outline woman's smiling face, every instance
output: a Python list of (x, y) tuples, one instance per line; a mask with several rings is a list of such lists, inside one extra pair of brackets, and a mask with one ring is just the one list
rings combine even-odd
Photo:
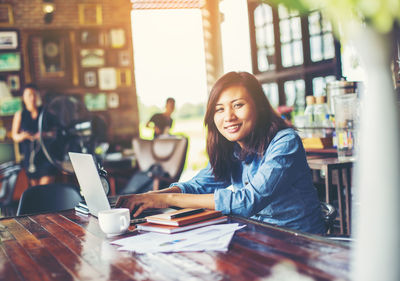
[(255, 127), (257, 115), (256, 107), (252, 98), (245, 88), (241, 86), (232, 86), (222, 91), (216, 103), (214, 117), (215, 124), (219, 132), (229, 141), (236, 142), (242, 147), (244, 146), (244, 140)]

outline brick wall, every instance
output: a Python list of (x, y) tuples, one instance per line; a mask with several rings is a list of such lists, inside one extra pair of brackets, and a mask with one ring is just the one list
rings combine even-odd
[[(0, 50), (0, 52), (18, 52), (21, 57), (21, 71), (5, 72), (0, 70), (0, 79), (7, 80), (10, 75), (20, 76), (21, 86), (20, 90), (13, 90), (12, 95), (20, 96), (25, 83), (33, 82), (38, 85), (45, 96), (50, 93), (71, 94), (83, 98), (88, 93), (94, 94), (103, 93), (107, 95), (117, 93), (120, 97), (120, 107), (95, 112), (110, 120), (109, 129), (110, 143), (125, 143), (130, 144), (130, 140), (139, 134), (138, 128), (139, 124), (135, 83), (134, 77), (131, 23), (131, 13), (132, 5), (130, 0), (56, 0), (52, 2), (55, 8), (51, 22), (45, 24), (43, 8), (44, 0), (0, 0), (0, 4), (7, 4), (12, 7), (13, 23), (8, 25), (0, 22), (0, 31), (13, 30), (18, 31), (19, 41), (18, 49), (12, 50)], [(42, 77), (39, 66), (41, 66), (38, 47), (41, 39), (50, 35), (64, 39), (65, 53), (65, 72), (62, 77)], [(130, 69), (132, 83), (128, 86), (119, 86), (115, 89), (109, 91), (100, 89), (99, 86), (88, 88), (83, 83), (83, 75), (88, 69), (96, 72), (102, 67), (112, 67), (117, 70)], [(109, 37), (111, 29), (124, 29), (126, 44), (120, 48), (109, 45), (83, 46), (80, 41), (80, 35), (83, 30), (96, 30), (105, 34)], [(81, 52), (83, 48), (92, 49), (103, 49), (105, 53), (105, 62), (103, 66), (89, 69), (81, 67)], [(131, 53), (130, 64), (121, 66), (111, 57), (118, 58), (120, 51)], [(12, 116), (2, 116), (1, 118), (5, 124), (8, 130), (11, 126)], [(80, 8), (82, 4), (86, 6), (85, 15), (85, 22), (81, 23)], [(101, 6), (101, 11), (95, 9), (96, 5)], [(97, 19), (101, 19), (97, 23), (93, 22)], [(122, 121), (120, 116), (124, 116)]]
[(14, 23), (13, 27), (24, 28), (42, 28), (46, 29), (51, 28), (75, 28), (79, 26), (79, 17), (78, 4), (102, 4), (102, 13), (103, 25), (107, 26), (118, 25), (130, 25), (130, 14), (132, 6), (130, 0), (54, 0), (55, 9), (53, 19), (50, 24), (45, 24), (43, 19), (45, 14), (42, 10), (43, 0), (0, 0), (0, 4), (9, 4), (13, 6)]

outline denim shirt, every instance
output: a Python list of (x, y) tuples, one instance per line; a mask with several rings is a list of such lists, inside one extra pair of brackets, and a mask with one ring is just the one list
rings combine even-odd
[(293, 129), (285, 129), (278, 132), (270, 143), (262, 157), (256, 157), (237, 162), (231, 181), (218, 181), (214, 178), (210, 164), (189, 181), (171, 184), (171, 186), (178, 186), (183, 193), (202, 194), (214, 193), (215, 209), (225, 214), (232, 214), (247, 217), (280, 226), (311, 233), (323, 234), (325, 230), (320, 203), (312, 180), (311, 171), (307, 163), (304, 149), (300, 138)]

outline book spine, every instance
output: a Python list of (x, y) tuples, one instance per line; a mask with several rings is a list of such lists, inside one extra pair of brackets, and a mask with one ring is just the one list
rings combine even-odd
[(152, 223), (166, 225), (175, 226), (179, 226), (178, 222), (176, 221), (162, 220), (164, 221), (150, 219), (146, 218), (147, 222)]
[(176, 222), (178, 226), (183, 226), (194, 223), (210, 219), (217, 217), (218, 217), (222, 214), (218, 213), (211, 213), (207, 215), (202, 217), (199, 220), (191, 218), (183, 218)]

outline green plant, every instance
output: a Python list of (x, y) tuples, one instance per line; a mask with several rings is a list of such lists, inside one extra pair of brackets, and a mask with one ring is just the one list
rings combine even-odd
[(264, 0), (260, 2), (279, 4), (282, 4), (291, 9), (297, 10), (302, 13), (317, 9), (321, 10), (326, 15), (336, 24), (342, 24), (346, 27), (353, 22), (363, 22), (368, 24), (381, 33), (389, 33), (393, 28), (395, 22), (400, 22), (400, 0)]

